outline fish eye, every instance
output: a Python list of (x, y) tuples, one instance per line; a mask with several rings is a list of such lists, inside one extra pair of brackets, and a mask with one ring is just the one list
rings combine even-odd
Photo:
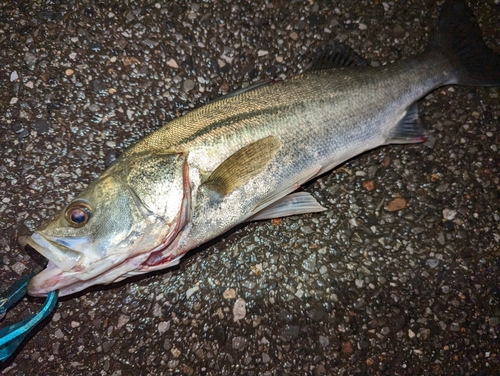
[(91, 216), (92, 212), (90, 207), (88, 204), (81, 201), (77, 201), (70, 204), (67, 208), (65, 214), (66, 219), (68, 223), (75, 227), (80, 227), (85, 225), (89, 220)]

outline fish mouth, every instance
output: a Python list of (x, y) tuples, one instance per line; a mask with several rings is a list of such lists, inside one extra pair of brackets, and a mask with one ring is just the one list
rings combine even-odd
[(29, 295), (37, 297), (45, 297), (50, 291), (59, 290), (59, 296), (71, 295), (86, 289), (91, 286), (100, 284), (104, 285), (120, 281), (131, 275), (131, 271), (137, 270), (144, 261), (148, 258), (149, 254), (145, 253), (134, 256), (128, 258), (118, 255), (111, 256), (92, 263), (91, 266), (84, 267), (78, 266), (69, 271), (64, 271), (61, 269), (50, 260), (47, 267), (31, 279), (27, 287), (27, 291)]
[[(63, 263), (65, 267), (75, 264), (68, 270), (62, 269), (56, 262), (60, 263), (59, 257), (65, 254), (66, 250), (63, 246), (48, 241), (42, 237), (37, 237), (26, 239), (26, 243), (43, 255), (49, 260), (48, 266), (30, 280), (27, 289), (29, 296), (42, 297), (55, 290), (59, 290), (59, 296), (71, 295), (94, 285), (104, 285), (121, 281), (126, 278), (169, 267), (177, 264), (184, 253), (176, 254), (175, 250), (182, 232), (180, 228), (176, 228), (177, 232), (172, 233), (165, 242), (160, 242), (160, 245), (152, 249), (147, 249), (134, 254), (121, 253), (111, 254), (103, 258), (91, 258), (80, 254), (81, 259)], [(44, 239), (40, 244), (40, 239)]]
[[(36, 232), (30, 236), (22, 238), (22, 244), (29, 246), (49, 260), (47, 267), (31, 279), (28, 285), (27, 290), (28, 294), (32, 296), (41, 297), (46, 296), (50, 291), (59, 290), (59, 296), (69, 295), (75, 293), (95, 284), (104, 284), (111, 283), (118, 279), (123, 270), (123, 264), (126, 259), (126, 255), (111, 255), (101, 259), (90, 257), (68, 247), (72, 245), (72, 240), (60, 239), (46, 236)], [(86, 240), (77, 239), (73, 242), (81, 246), (86, 244)], [(134, 268), (128, 262), (127, 269)], [(132, 255), (131, 259), (136, 258)]]
[(57, 267), (64, 271), (69, 271), (82, 262), (83, 258), (82, 254), (71, 249), (58, 242), (57, 243), (36, 232), (24, 240), (25, 243), (34, 249), (45, 257)]

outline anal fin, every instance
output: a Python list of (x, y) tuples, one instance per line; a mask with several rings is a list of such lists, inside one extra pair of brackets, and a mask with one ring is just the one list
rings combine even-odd
[(319, 204), (308, 192), (299, 192), (297, 193), (290, 194), (280, 199), (269, 206), (263, 209), (248, 219), (248, 221), (269, 219), (301, 214), (325, 211), (326, 209)]
[(416, 103), (409, 107), (406, 113), (403, 117), (391, 131), (388, 136), (385, 144), (397, 144), (418, 143), (426, 141), (428, 137), (428, 132), (422, 125), (418, 113), (418, 107)]

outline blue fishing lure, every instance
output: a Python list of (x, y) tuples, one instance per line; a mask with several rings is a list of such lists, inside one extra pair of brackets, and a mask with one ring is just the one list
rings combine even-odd
[[(0, 329), (0, 361), (4, 361), (12, 355), (23, 340), (32, 329), (52, 312), (56, 304), (58, 295), (57, 291), (52, 291), (47, 296), (44, 304), (39, 312), (31, 315), (27, 318), (19, 322)], [(27, 286), (33, 275), (28, 275), (15, 282), (9, 289), (0, 295), (0, 318), (8, 311), (7, 310), (26, 295)]]

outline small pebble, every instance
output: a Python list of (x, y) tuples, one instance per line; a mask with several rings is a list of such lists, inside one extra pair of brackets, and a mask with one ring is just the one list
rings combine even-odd
[(247, 342), (247, 339), (243, 337), (239, 336), (238, 337), (234, 337), (232, 341), (232, 348), (236, 350), (240, 350), (240, 349), (244, 348)]
[(11, 267), (18, 275), (22, 275), (26, 269), (27, 268), (25, 264), (21, 262), (17, 262)]
[(179, 68), (179, 67), (177, 63), (174, 59), (171, 59), (167, 61), (167, 65), (173, 68)]
[(57, 329), (54, 334), (54, 335), (57, 339), (61, 339), (64, 338), (64, 335), (61, 329)]
[(443, 212), (443, 218), (446, 220), (451, 220), (455, 219), (456, 215), (457, 215), (457, 211), (449, 209), (444, 209)]
[(166, 322), (164, 321), (159, 323), (157, 329), (158, 327), (158, 332), (161, 334), (165, 333), (170, 327), (170, 322), (168, 321)]
[(242, 319), (246, 316), (246, 302), (242, 298), (238, 298), (235, 302), (233, 308), (233, 318), (234, 322), (236, 322)]
[(193, 80), (189, 79), (188, 79), (184, 81), (183, 86), (183, 90), (186, 92), (188, 92), (194, 89), (195, 87), (195, 82)]
[(354, 350), (352, 344), (349, 342), (343, 342), (341, 345), (341, 351), (346, 354), (352, 354)]
[(436, 268), (438, 266), (439, 262), (439, 260), (435, 259), (427, 259), (427, 264), (432, 268)]
[(407, 207), (406, 200), (402, 198), (396, 198), (390, 202), (385, 208), (387, 211), (391, 212), (401, 210), (406, 208)]
[(329, 345), (329, 341), (328, 337), (326, 337), (322, 335), (319, 336), (319, 341), (322, 347), (327, 347)]
[(174, 346), (171, 350), (171, 352), (174, 358), (178, 358), (181, 354), (181, 351), (175, 347)]
[(130, 318), (130, 316), (122, 314), (122, 315), (119, 316), (117, 325), (115, 326), (119, 329), (123, 327), (123, 326), (129, 322)]
[(191, 288), (186, 291), (186, 299), (189, 299), (193, 294), (199, 290), (199, 286), (195, 286)]
[(226, 290), (223, 292), (223, 297), (226, 299), (232, 299), (236, 298), (236, 293), (235, 289), (231, 288)]

